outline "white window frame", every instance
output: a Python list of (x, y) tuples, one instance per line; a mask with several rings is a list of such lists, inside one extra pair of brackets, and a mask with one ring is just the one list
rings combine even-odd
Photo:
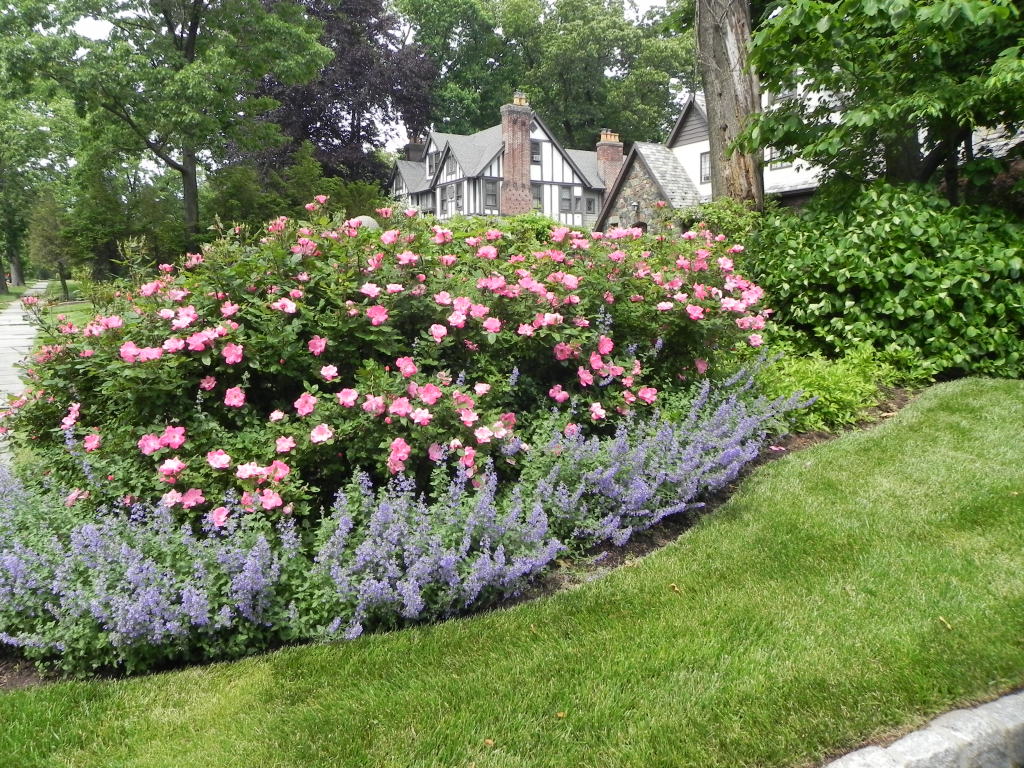
[(710, 151), (706, 152), (700, 153), (699, 164), (700, 162), (699, 173), (700, 183), (703, 184), (710, 183), (711, 179), (711, 164)]

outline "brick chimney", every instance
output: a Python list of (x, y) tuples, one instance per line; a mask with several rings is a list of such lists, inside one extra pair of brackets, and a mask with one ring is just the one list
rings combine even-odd
[(533, 112), (524, 93), (518, 90), (514, 95), (512, 104), (501, 106), (501, 131), (504, 144), (503, 173), (500, 195), (500, 215), (512, 215), (530, 212), (532, 205), (532, 199), (530, 175), (531, 160), (530, 149), (530, 135)]
[(610, 189), (614, 182), (623, 164), (623, 144), (619, 140), (619, 135), (606, 128), (602, 128), (600, 139), (596, 146), (598, 171), (606, 189)]
[(404, 151), (406, 160), (416, 162), (422, 161), (426, 146), (424, 140), (420, 137), (413, 137), (405, 147)]

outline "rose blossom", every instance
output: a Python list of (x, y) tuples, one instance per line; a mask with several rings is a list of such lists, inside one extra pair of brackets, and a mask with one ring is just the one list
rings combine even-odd
[(289, 436), (284, 436), (276, 438), (276, 451), (279, 453), (286, 453), (292, 450), (296, 445), (293, 437)]
[(483, 329), (490, 333), (498, 333), (501, 329), (501, 321), (494, 317), (486, 319), (483, 323)]
[(271, 303), (271, 308), (282, 311), (289, 314), (294, 314), (297, 310), (297, 306), (294, 302), (287, 298), (282, 297), (282, 298), (275, 302)]
[(600, 403), (596, 402), (590, 406), (590, 410), (593, 420), (597, 421), (606, 417), (606, 413)]
[(748, 339), (749, 343), (752, 347), (757, 347), (763, 345), (763, 340), (760, 334), (751, 334)]
[(176, 449), (183, 445), (186, 439), (184, 427), (176, 427), (166, 426), (164, 434), (159, 438), (160, 445)]
[(210, 514), (210, 519), (214, 527), (219, 528), (226, 524), (229, 516), (229, 512), (227, 508), (222, 506), (214, 510)]
[(222, 353), (227, 364), (234, 364), (240, 362), (242, 359), (244, 349), (243, 345), (229, 343), (223, 348)]
[(417, 394), (420, 400), (429, 405), (434, 405), (441, 397), (443, 393), (436, 385), (430, 383), (418, 389)]
[(181, 501), (183, 508), (188, 509), (206, 502), (201, 489), (191, 488), (183, 496)]
[(86, 451), (91, 452), (98, 449), (100, 447), (101, 439), (100, 435), (96, 434), (91, 434), (84, 437), (83, 443)]
[(432, 418), (430, 411), (424, 408), (415, 408), (409, 415), (414, 423), (420, 426), (428, 426)]
[(312, 413), (317, 403), (317, 399), (307, 392), (301, 395), (293, 404), (300, 416), (305, 416)]
[(359, 394), (357, 390), (349, 388), (346, 388), (337, 393), (338, 404), (345, 407), (353, 407), (355, 404)]
[(333, 431), (325, 424), (320, 424), (312, 430), (310, 437), (312, 443), (322, 443), (330, 440), (333, 436)]
[(373, 283), (366, 283), (359, 289), (361, 293), (371, 298), (376, 298), (381, 292), (379, 286)]
[(245, 401), (245, 396), (240, 387), (234, 387), (226, 390), (224, 401), (225, 405), (232, 407), (241, 407)]
[(447, 334), (448, 330), (446, 326), (438, 324), (434, 324), (429, 327), (429, 332), (436, 342), (440, 343)]
[(231, 456), (219, 448), (215, 451), (207, 452), (207, 461), (210, 466), (215, 469), (222, 469), (227, 468), (231, 462)]
[(280, 410), (275, 410), (270, 414), (269, 419), (271, 422), (275, 422), (280, 421), (284, 418), (285, 414)]
[(366, 312), (371, 321), (371, 325), (378, 326), (386, 322), (388, 318), (387, 309), (381, 305), (375, 305), (368, 308)]
[(658, 389), (651, 387), (643, 387), (637, 393), (637, 397), (644, 402), (648, 404), (653, 404), (657, 397)]
[(583, 386), (591, 386), (594, 382), (594, 376), (582, 366), (578, 368), (578, 374), (580, 381)]
[(320, 370), (321, 375), (328, 381), (330, 381), (339, 376), (336, 366), (332, 365), (325, 365)]
[(139, 448), (144, 455), (149, 455), (162, 447), (161, 445), (159, 436), (152, 434), (147, 434), (140, 439), (137, 444)]
[(315, 356), (319, 356), (325, 349), (327, 345), (327, 339), (321, 337), (318, 335), (312, 338), (308, 343), (309, 351)]
[(390, 454), (388, 460), (388, 467), (392, 474), (394, 474), (405, 469), (404, 461), (409, 458), (411, 451), (410, 447), (405, 440), (399, 437), (392, 441), (390, 448)]

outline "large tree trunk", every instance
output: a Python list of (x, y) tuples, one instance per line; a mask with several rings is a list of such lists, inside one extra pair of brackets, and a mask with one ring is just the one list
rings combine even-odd
[(760, 112), (760, 94), (757, 74), (747, 67), (751, 30), (749, 6), (746, 0), (696, 0), (696, 31), (699, 59), (707, 107), (710, 147), (712, 196), (752, 201), (758, 210), (763, 209), (763, 182), (761, 154), (729, 153), (729, 149), (741, 132), (749, 115)]
[(62, 297), (62, 301), (70, 301), (70, 296), (67, 281), (66, 269), (64, 265), (63, 261), (58, 261), (56, 266), (61, 285)]
[(196, 247), (196, 235), (198, 230), (199, 210), (199, 202), (197, 180), (197, 164), (195, 151), (191, 148), (183, 149), (181, 168), (185, 214), (185, 227), (186, 241), (185, 245), (188, 252), (193, 252)]
[(4, 261), (2, 252), (0, 252), (0, 294), (9, 294), (10, 292), (8, 286)]
[(23, 269), (19, 250), (15, 247), (10, 252), (9, 257), (11, 272), (11, 284), (14, 286), (24, 286), (25, 284)]

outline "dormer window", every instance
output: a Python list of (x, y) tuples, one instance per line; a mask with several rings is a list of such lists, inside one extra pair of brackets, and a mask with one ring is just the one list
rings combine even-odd
[(541, 164), (541, 141), (530, 141), (531, 155), (531, 164)]
[(445, 173), (450, 176), (455, 174), (457, 169), (456, 162), (454, 157), (449, 156), (446, 162)]
[(428, 155), (428, 174), (432, 177), (436, 170), (437, 160), (437, 153), (433, 152)]

